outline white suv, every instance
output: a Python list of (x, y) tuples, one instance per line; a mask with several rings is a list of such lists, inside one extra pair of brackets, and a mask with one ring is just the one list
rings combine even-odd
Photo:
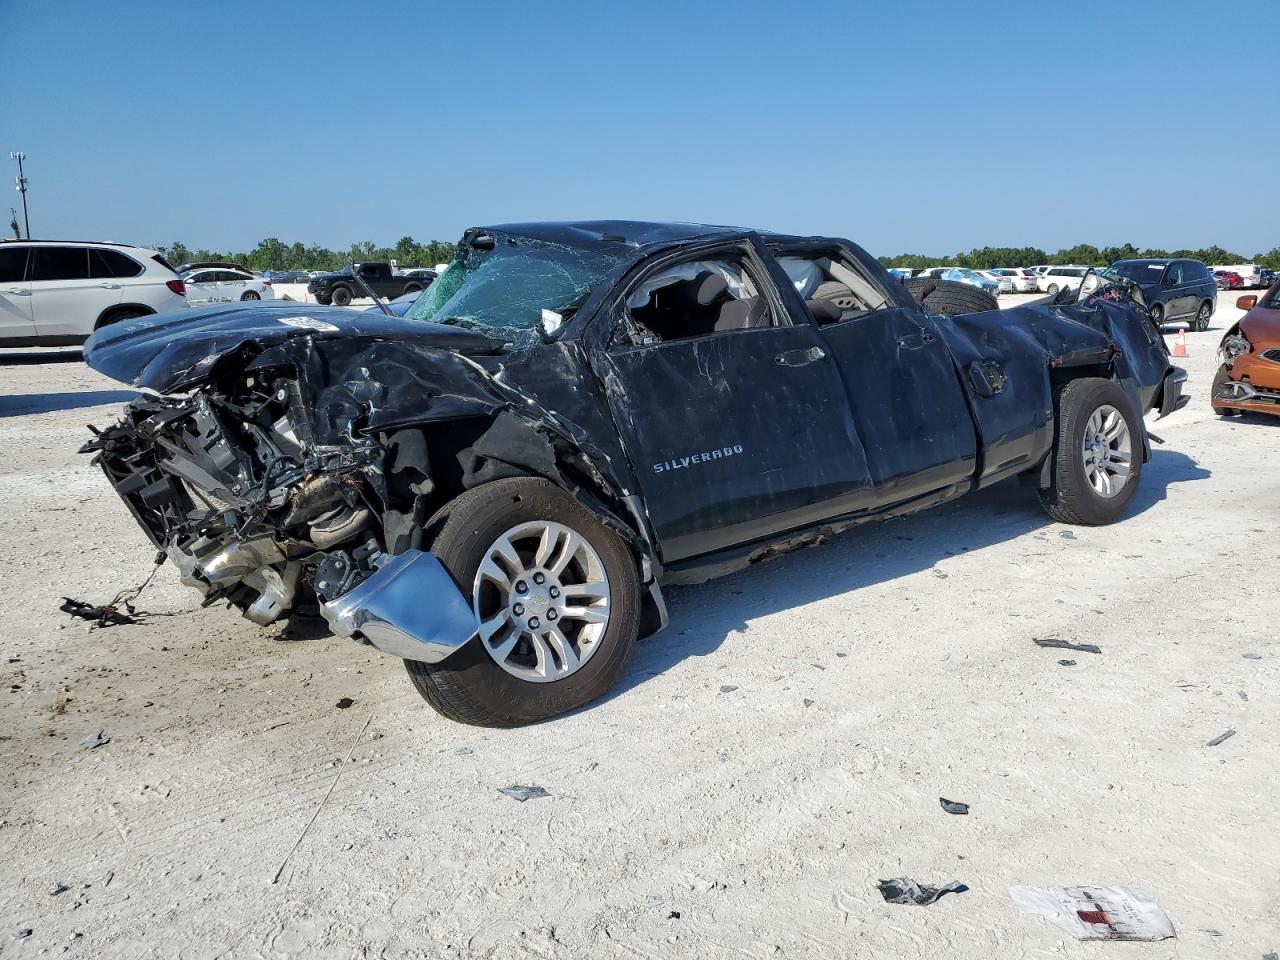
[(0, 241), (0, 346), (52, 346), (80, 344), (101, 326), (124, 319), (188, 307), (184, 283), (158, 252), (122, 244), (66, 241), (9, 241)]

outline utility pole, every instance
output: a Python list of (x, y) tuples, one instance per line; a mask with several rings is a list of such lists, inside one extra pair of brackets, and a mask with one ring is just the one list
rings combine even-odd
[(16, 180), (16, 189), (22, 194), (22, 202), (26, 232), (26, 237), (29, 241), (31, 237), (26, 195), (28, 187), (28, 180), (25, 176), (23, 165), (25, 158), (25, 152), (10, 152), (11, 159), (17, 160), (19, 168), (19, 174)]

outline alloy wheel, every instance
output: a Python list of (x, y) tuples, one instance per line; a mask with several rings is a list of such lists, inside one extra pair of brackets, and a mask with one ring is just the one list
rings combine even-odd
[(1085, 425), (1081, 454), (1085, 475), (1096, 494), (1107, 499), (1117, 496), (1128, 482), (1132, 460), (1132, 446), (1129, 428), (1121, 412), (1111, 404), (1103, 404), (1094, 410)]

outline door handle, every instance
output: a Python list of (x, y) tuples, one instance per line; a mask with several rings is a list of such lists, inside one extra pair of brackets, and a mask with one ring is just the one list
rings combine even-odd
[(775, 363), (783, 366), (800, 367), (824, 358), (826, 354), (821, 347), (816, 346), (806, 349), (797, 349), (786, 351), (775, 356)]
[(120, 285), (108, 283), (104, 283), (99, 285), (103, 289), (120, 289)]
[(907, 350), (916, 350), (934, 342), (935, 338), (932, 333), (926, 330), (921, 330), (916, 333), (907, 334), (899, 338), (897, 342), (900, 347)]
[(4, 292), (11, 295), (22, 296), (30, 296), (31, 294), (30, 290), (20, 289), (8, 289)]

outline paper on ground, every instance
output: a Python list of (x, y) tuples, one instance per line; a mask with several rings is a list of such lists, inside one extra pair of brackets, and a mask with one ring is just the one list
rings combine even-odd
[(1010, 895), (1022, 911), (1041, 914), (1082, 940), (1160, 940), (1176, 936), (1172, 923), (1156, 903), (1139, 890), (1117, 886), (1074, 886), (1043, 888), (1021, 885), (1010, 886)]

